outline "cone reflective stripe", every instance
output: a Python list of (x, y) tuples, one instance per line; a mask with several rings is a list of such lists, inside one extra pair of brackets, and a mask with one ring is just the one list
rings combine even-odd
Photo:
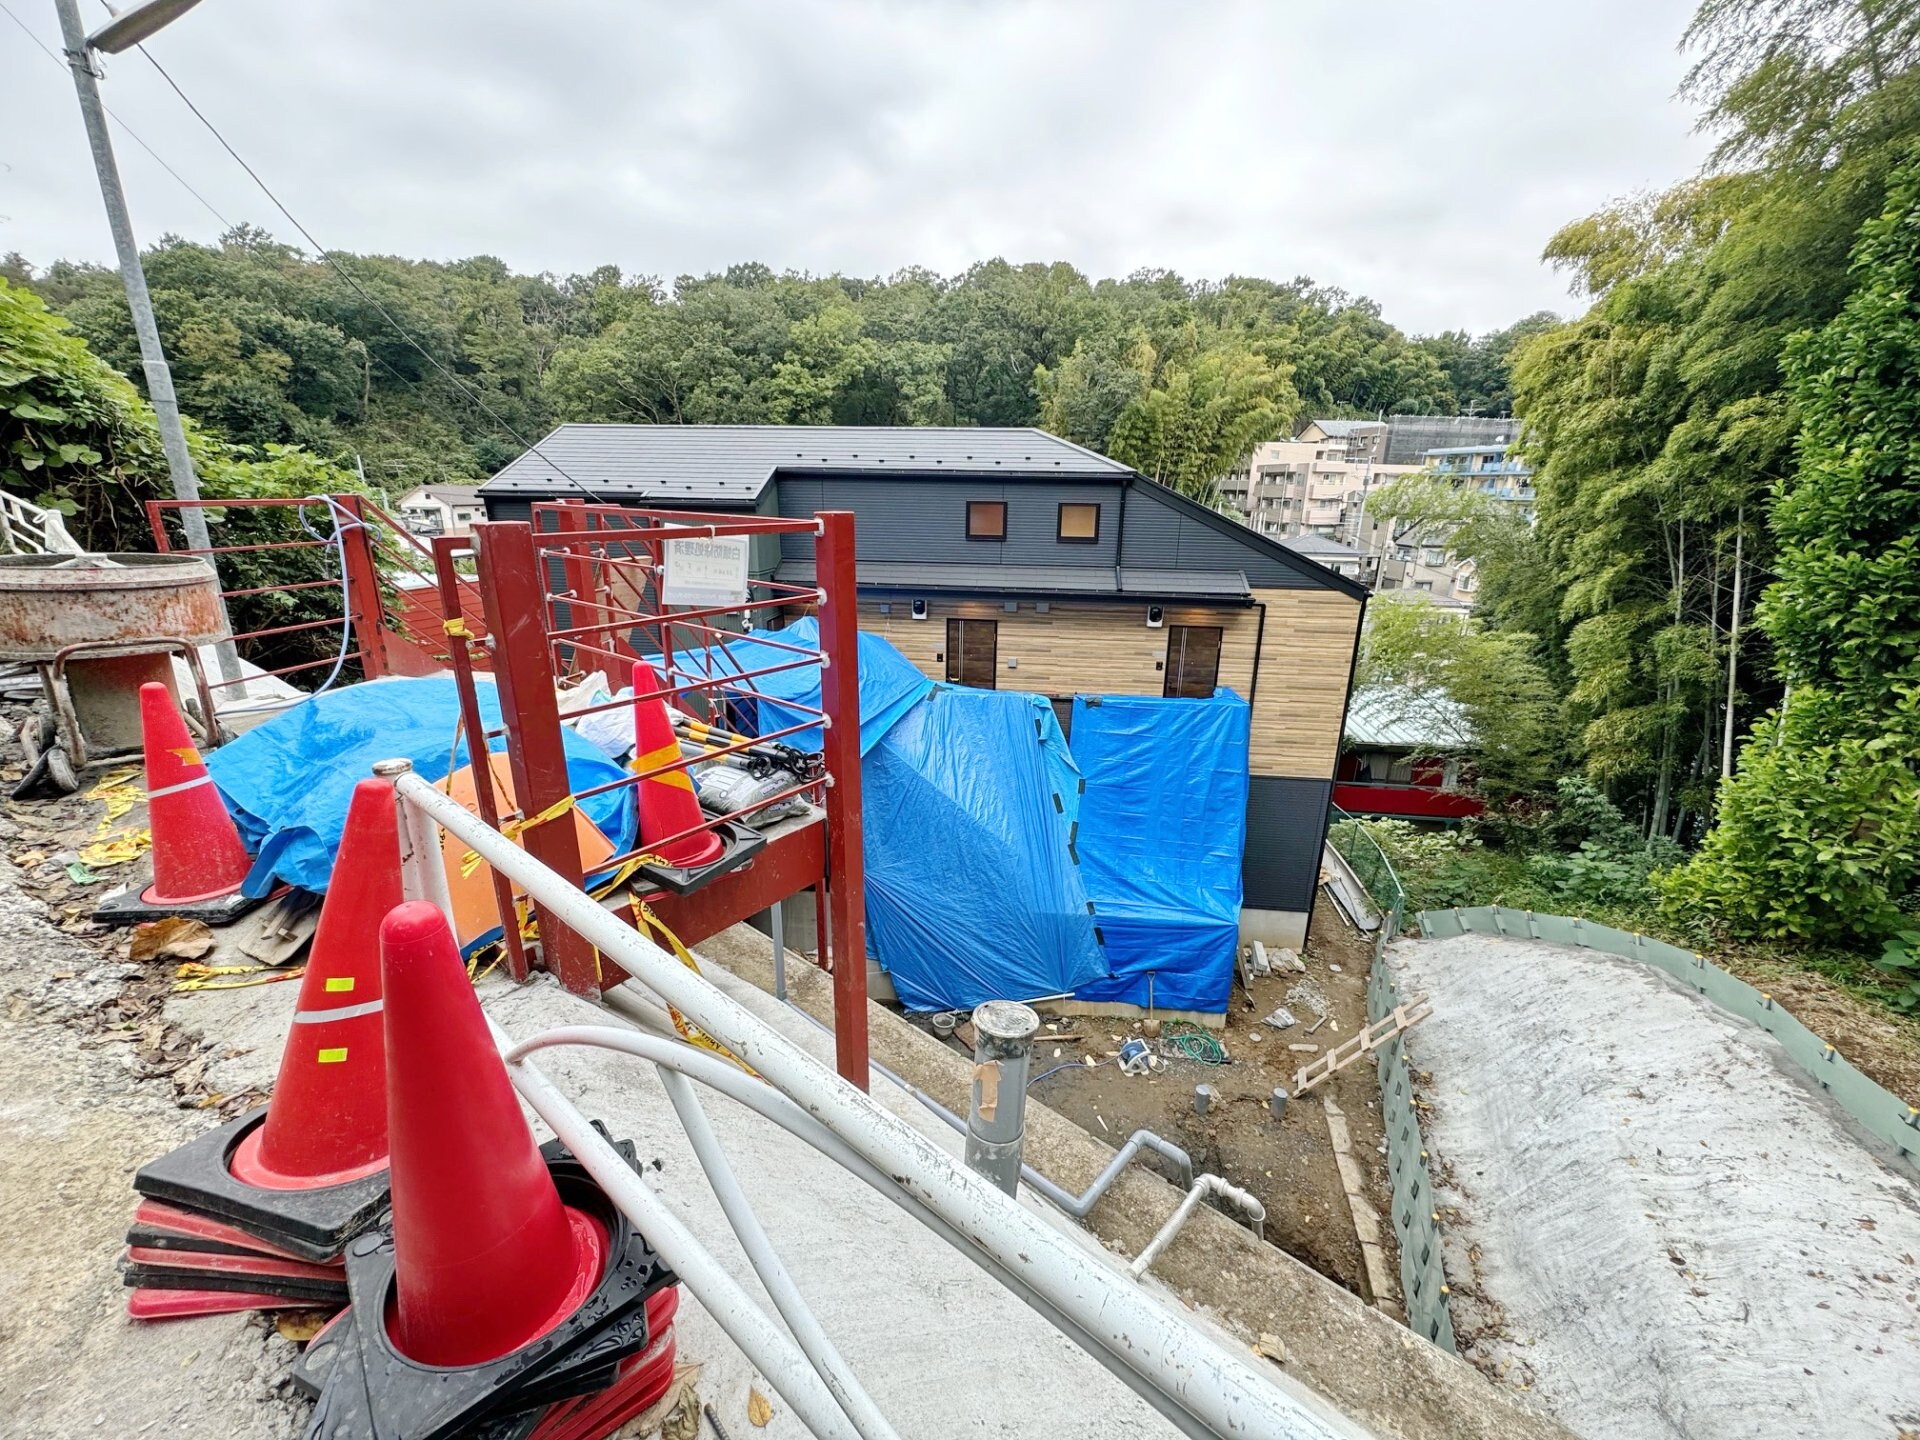
[(154, 880), (140, 898), (150, 904), (186, 904), (236, 893), (251, 864), (234, 822), (221, 801), (194, 742), (165, 685), (150, 681), (139, 688)]
[[(709, 864), (725, 853), (725, 840), (711, 829), (701, 830), (663, 846), (655, 842), (707, 823), (688, 771), (684, 768), (644, 778), (637, 785), (640, 845), (661, 855), (671, 865), (684, 868)], [(635, 771), (642, 772), (681, 760), (679, 744), (662, 698), (635, 703)], [(651, 665), (639, 660), (633, 667), (634, 695), (644, 695), (661, 689), (659, 680)]]
[(383, 1169), (387, 1153), (387, 1094), (379, 937), (382, 920), (403, 898), (396, 803), (391, 780), (366, 778), (354, 789), (266, 1120), (235, 1147), (229, 1167), (236, 1178), (267, 1189), (303, 1189), (340, 1184)]
[(563, 1205), (512, 1089), (443, 914), (427, 901), (399, 905), (383, 921), (380, 940), (385, 1005), (395, 1305), (388, 1322), (393, 1345), (412, 1361), (439, 1366), (481, 1365), (518, 1349), (566, 1319), (601, 1279), (607, 1240), (599, 1221)]

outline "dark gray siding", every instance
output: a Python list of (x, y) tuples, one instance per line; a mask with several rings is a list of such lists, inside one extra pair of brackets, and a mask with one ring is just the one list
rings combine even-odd
[(487, 519), (493, 521), (530, 521), (533, 498), (490, 496), (483, 496)]
[(1243, 905), (1247, 908), (1310, 912), (1319, 872), (1320, 853), (1332, 781), (1255, 775), (1251, 777), (1248, 810), (1248, 829), (1243, 861)]
[[(998, 565), (1052, 565), (1110, 569), (1117, 564), (1120, 496), (1118, 484), (983, 479), (865, 479), (793, 476), (783, 472), (777, 477), (781, 513), (799, 517), (820, 510), (853, 510), (860, 561)], [(1101, 505), (1099, 537), (1095, 544), (1061, 543), (1058, 539), (1058, 505), (1069, 502)], [(970, 541), (966, 536), (966, 503), (973, 500), (1004, 501), (1007, 506), (1007, 538), (1003, 541)], [(811, 536), (784, 536), (786, 560), (811, 560), (814, 546)]]
[(1271, 555), (1250, 531), (1244, 540), (1176, 508), (1147, 486), (1136, 485), (1129, 495), (1122, 565), (1146, 569), (1241, 570), (1253, 588), (1328, 588), (1332, 577), (1315, 574), (1303, 560), (1293, 563)]

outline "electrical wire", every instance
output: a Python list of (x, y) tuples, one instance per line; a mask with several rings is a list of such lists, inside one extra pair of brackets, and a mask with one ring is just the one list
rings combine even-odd
[(1053, 1067), (1029, 1079), (1026, 1085), (1029, 1089), (1040, 1081), (1062, 1071), (1079, 1069), (1092, 1070), (1110, 1063), (1110, 1058), (1090, 1063), (1081, 1060), (1071, 1061)]
[[(345, 535), (354, 529), (366, 529), (365, 523), (330, 496), (320, 495), (301, 501), (296, 508), (297, 521), (309, 535), (333, 547), (339, 570), (343, 611), (341, 639), (335, 662), (325, 681), (303, 698), (310, 700), (327, 691), (338, 679), (351, 648), (353, 620), (345, 547)], [(333, 522), (331, 534), (323, 535), (309, 523), (306, 513), (307, 503), (321, 503), (328, 507)]]
[[(126, 135), (130, 138), (228, 230), (236, 227), (115, 112), (103, 102), (102, 108)], [(69, 64), (45, 44), (21, 18), (4, 3), (0, 3), (0, 8), (43, 54), (64, 72), (69, 69)]]
[(177, 97), (282, 215), (313, 248), (318, 259), (334, 272), (358, 297), (374, 308), (399, 336), (441, 374), (455, 390), (489, 418), (511, 439), (535, 456), (597, 505), (606, 503), (602, 497), (544, 453), (537, 444), (525, 438), (476, 391), (428, 349), (303, 224), (182, 89), (143, 44), (136, 47)]

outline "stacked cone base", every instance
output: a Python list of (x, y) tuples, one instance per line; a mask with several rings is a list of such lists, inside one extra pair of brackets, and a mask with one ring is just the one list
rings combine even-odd
[(337, 1260), (351, 1239), (367, 1230), (379, 1216), (388, 1200), (388, 1177), (385, 1168), (344, 1184), (301, 1190), (264, 1188), (246, 1183), (231, 1172), (233, 1151), (265, 1121), (267, 1110), (263, 1107), (228, 1122), (146, 1165), (134, 1175), (134, 1189), (143, 1197), (192, 1212), (240, 1230), (303, 1259), (318, 1262)]
[[(568, 1211), (589, 1216), (606, 1234), (606, 1258), (601, 1273), (584, 1298), (540, 1337), (499, 1357), (463, 1366), (432, 1366), (409, 1358), (395, 1341), (393, 1322), (397, 1264), (392, 1231), (382, 1228), (352, 1243), (345, 1258), (352, 1307), (311, 1341), (294, 1374), (295, 1386), (317, 1397), (308, 1435), (333, 1440), (378, 1440), (403, 1434), (413, 1440), (451, 1440), (455, 1437), (572, 1440), (606, 1435), (656, 1402), (672, 1379), (672, 1321), (679, 1297), (674, 1277), (559, 1142), (550, 1142), (540, 1154)], [(616, 1147), (630, 1166), (636, 1163), (631, 1142)]]
[(128, 1314), (134, 1320), (153, 1321), (236, 1313), (253, 1310), (297, 1309), (312, 1308), (310, 1302), (261, 1292), (244, 1292), (138, 1287), (131, 1292), (128, 1304)]

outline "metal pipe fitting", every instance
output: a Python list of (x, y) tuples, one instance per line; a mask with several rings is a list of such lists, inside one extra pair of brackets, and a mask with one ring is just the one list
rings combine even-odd
[(965, 1149), (966, 1166), (985, 1176), (1008, 1195), (1016, 1195), (1022, 1169), (1025, 1099), (1030, 1069), (1032, 1041), (1040, 1025), (1035, 1010), (1019, 1002), (996, 1000), (983, 1003), (972, 1012), (976, 1036), (975, 1063)]

